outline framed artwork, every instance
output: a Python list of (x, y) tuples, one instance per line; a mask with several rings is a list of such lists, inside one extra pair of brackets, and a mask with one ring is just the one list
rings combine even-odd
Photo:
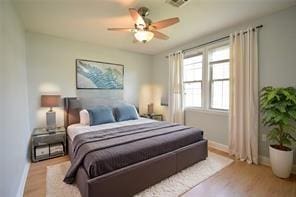
[(76, 59), (76, 88), (79, 89), (123, 89), (124, 66), (120, 64), (109, 63), (105, 62), (101, 62), (88, 60)]

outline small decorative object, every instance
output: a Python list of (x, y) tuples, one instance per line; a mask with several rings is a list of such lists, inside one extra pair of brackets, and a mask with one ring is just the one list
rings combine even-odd
[(148, 104), (148, 114), (153, 114), (154, 110), (153, 109), (153, 103), (149, 103), (151, 104)]
[(77, 89), (123, 89), (123, 84), (124, 66), (119, 64), (115, 64), (111, 63), (101, 62), (86, 60), (77, 59), (76, 62), (76, 83)]
[(41, 98), (41, 107), (50, 107), (50, 110), (46, 113), (46, 117), (47, 129), (49, 131), (55, 130), (56, 128), (56, 115), (55, 111), (53, 111), (52, 107), (58, 107), (60, 104), (60, 95), (42, 95)]
[(273, 173), (277, 176), (283, 178), (288, 178), (291, 172), (293, 163), (293, 151), (291, 147), (296, 141), (295, 135), (296, 133), (296, 127), (294, 126), (296, 122), (296, 89), (292, 87), (282, 88), (266, 87), (261, 90), (261, 94), (260, 99), (261, 110), (263, 114), (263, 118), (262, 122), (267, 126), (272, 127), (268, 134), (268, 138), (272, 143), (269, 148), (270, 158)]

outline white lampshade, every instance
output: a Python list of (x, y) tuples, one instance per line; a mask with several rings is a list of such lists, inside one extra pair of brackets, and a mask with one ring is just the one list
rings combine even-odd
[(142, 30), (138, 31), (134, 34), (134, 35), (137, 40), (144, 43), (148, 42), (152, 39), (154, 35), (153, 32)]

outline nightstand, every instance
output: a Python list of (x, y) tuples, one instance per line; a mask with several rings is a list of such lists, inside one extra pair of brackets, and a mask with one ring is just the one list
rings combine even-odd
[(64, 127), (57, 127), (56, 129), (52, 130), (49, 132), (44, 128), (35, 128), (32, 134), (31, 139), (31, 144), (32, 162), (35, 162), (60, 156), (62, 156), (66, 154), (67, 147), (66, 136), (66, 131)]
[(163, 115), (161, 114), (142, 114), (141, 117), (152, 119), (160, 121), (163, 121)]

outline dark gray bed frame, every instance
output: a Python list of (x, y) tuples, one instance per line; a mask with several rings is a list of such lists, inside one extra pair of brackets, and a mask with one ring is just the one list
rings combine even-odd
[[(76, 176), (76, 183), (83, 197), (125, 197), (132, 196), (170, 176), (198, 162), (207, 158), (208, 152), (207, 140), (205, 139), (195, 143), (165, 154), (131, 165), (111, 172), (94, 178), (89, 178), (83, 167), (80, 167)], [(71, 124), (79, 123), (79, 100), (74, 97), (71, 98), (64, 98), (64, 109), (65, 127)], [(68, 152), (72, 162), (72, 142), (68, 136)]]

